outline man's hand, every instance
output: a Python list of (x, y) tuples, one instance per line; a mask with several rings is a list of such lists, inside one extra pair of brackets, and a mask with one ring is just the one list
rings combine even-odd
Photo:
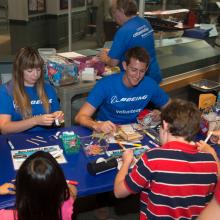
[(100, 52), (98, 56), (99, 56), (101, 61), (107, 64), (109, 59), (108, 54), (109, 49), (107, 48), (103, 48), (101, 52)]
[(156, 122), (160, 120), (161, 114), (162, 113), (158, 110), (156, 109), (151, 112), (151, 114), (154, 122), (155, 121)]
[(94, 131), (95, 130), (98, 132), (102, 132), (106, 134), (112, 133), (116, 132), (116, 125), (110, 121), (100, 121), (96, 122), (96, 123), (94, 127)]
[(0, 186), (0, 195), (4, 195), (9, 194), (14, 195), (15, 193), (15, 188), (14, 184), (10, 183), (6, 183)]

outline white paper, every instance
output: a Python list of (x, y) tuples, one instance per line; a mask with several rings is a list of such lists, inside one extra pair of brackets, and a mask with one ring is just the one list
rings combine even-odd
[(86, 56), (75, 52), (65, 52), (63, 53), (56, 53), (59, 55), (66, 58), (73, 58), (80, 57), (84, 57)]
[[(59, 145), (50, 145), (52, 146), (47, 146), (34, 148), (18, 150), (12, 150), (11, 152), (12, 160), (14, 167), (15, 170), (18, 170), (23, 162), (27, 159), (27, 157), (38, 151), (43, 151), (48, 152), (53, 156), (59, 164), (65, 163), (67, 162), (63, 154), (63, 150), (61, 149)], [(16, 158), (18, 155), (22, 157), (23, 154), (23, 158)]]

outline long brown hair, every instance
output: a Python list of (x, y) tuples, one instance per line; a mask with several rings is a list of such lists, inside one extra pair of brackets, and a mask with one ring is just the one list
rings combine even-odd
[(36, 87), (39, 98), (42, 102), (44, 108), (47, 113), (49, 112), (49, 103), (48, 98), (44, 89), (44, 79), (43, 68), (44, 62), (42, 58), (40, 56), (37, 50), (34, 49), (29, 47), (25, 47), (20, 49), (16, 56), (15, 61), (13, 65), (13, 95), (16, 108), (19, 110), (24, 119), (30, 118), (32, 115), (32, 109), (29, 97), (28, 96), (25, 91), (24, 86), (24, 70), (28, 69), (39, 68), (41, 69), (41, 73), (40, 77), (36, 83)]

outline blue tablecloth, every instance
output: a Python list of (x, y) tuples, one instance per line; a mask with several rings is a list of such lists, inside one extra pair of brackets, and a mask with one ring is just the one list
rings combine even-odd
[[(78, 191), (78, 196), (81, 197), (104, 192), (111, 191), (113, 188), (114, 178), (116, 174), (116, 170), (110, 171), (97, 176), (90, 175), (87, 171), (87, 163), (91, 160), (84, 153), (82, 149), (80, 149), (80, 153), (65, 155), (68, 163), (61, 165), (63, 169), (66, 179), (78, 181), (79, 183), (77, 187)], [(47, 140), (47, 143), (43, 143), (39, 146), (47, 146), (51, 145), (58, 144), (62, 147), (62, 140), (57, 140), (49, 136), (56, 134), (59, 130), (55, 129), (52, 129), (47, 131), (41, 132), (23, 133), (11, 135), (0, 135), (0, 185), (5, 182), (9, 182), (14, 179), (16, 175), (16, 171), (14, 169), (11, 157), (10, 148), (7, 142), (8, 137), (15, 146), (15, 149), (23, 149), (32, 148), (37, 146), (26, 141), (26, 139), (29, 139), (33, 137), (40, 136), (44, 137), (45, 140)], [(0, 196), (0, 209), (8, 207), (12, 205), (14, 201), (15, 197), (13, 196), (8, 195), (4, 196)], [(79, 126), (75, 126), (66, 130), (72, 130), (80, 136), (86, 136), (92, 133), (90, 130)]]
[[(79, 183), (77, 187), (78, 191), (78, 197), (82, 197), (96, 194), (113, 190), (114, 179), (117, 171), (116, 170), (112, 170), (102, 174), (95, 176), (90, 175), (87, 170), (87, 164), (91, 159), (84, 154), (83, 149), (80, 149), (80, 153), (65, 155), (67, 162), (66, 164), (61, 164), (65, 175), (66, 179), (78, 181)], [(28, 133), (28, 132), (11, 135), (0, 135), (0, 185), (6, 182), (10, 182), (11, 180), (15, 179), (16, 173), (14, 169), (11, 157), (11, 149), (7, 142), (7, 138), (9, 138), (15, 146), (15, 149), (22, 149), (33, 148), (37, 146), (26, 141), (26, 140), (37, 136), (42, 136), (48, 143), (43, 143), (39, 146), (46, 146), (58, 144), (63, 147), (61, 140), (52, 138), (51, 135), (55, 134), (59, 131), (73, 130), (77, 134), (80, 136), (87, 136), (91, 134), (91, 130), (83, 127), (78, 126), (74, 126), (74, 127), (62, 129), (51, 129), (46, 131), (40, 132), (34, 132)], [(6, 195), (4, 196), (0, 196), (0, 209), (9, 207), (13, 206), (15, 200), (15, 196)], [(143, 145), (144, 144), (148, 143), (149, 139), (146, 135), (142, 141)], [(217, 152), (220, 158), (220, 146), (214, 146)], [(198, 135), (197, 139), (205, 139), (200, 135)], [(153, 146), (149, 144), (149, 147), (155, 147)]]

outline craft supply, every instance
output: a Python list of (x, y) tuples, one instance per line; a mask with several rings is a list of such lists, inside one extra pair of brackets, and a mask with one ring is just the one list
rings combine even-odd
[(39, 146), (39, 144), (35, 142), (28, 139), (26, 141), (28, 142)]
[(54, 121), (56, 126), (60, 126), (61, 125), (59, 121), (59, 119), (55, 119), (55, 121)]
[(74, 185), (78, 185), (79, 183), (77, 181), (71, 180), (66, 180), (67, 184)]
[(44, 140), (40, 140), (35, 138), (31, 138), (31, 140), (40, 142), (45, 143), (46, 143), (48, 142)]
[(119, 142), (124, 145), (138, 147), (142, 147), (142, 144), (135, 143), (131, 143), (122, 141)]
[(142, 140), (143, 138), (143, 134), (142, 136), (139, 132), (135, 131), (131, 124), (127, 124), (125, 125), (119, 125), (118, 128), (118, 135), (122, 137), (122, 138), (127, 141), (131, 141)]
[(115, 157), (111, 157), (113, 158), (110, 158), (106, 160), (103, 157), (104, 161), (97, 163), (97, 161), (93, 161), (88, 163), (87, 165), (87, 169), (90, 174), (93, 175), (97, 175), (114, 169), (117, 168), (118, 163), (116, 158)]
[(120, 142), (118, 140), (117, 143), (123, 150), (126, 150), (125, 146)]
[(150, 140), (149, 139), (149, 143), (156, 147), (161, 147), (159, 145)]
[(144, 133), (153, 140), (155, 140), (153, 141), (157, 143), (155, 144), (159, 144), (160, 142), (160, 140), (153, 134), (152, 134), (146, 130), (143, 130)]
[(70, 131), (67, 131), (63, 132), (61, 136), (64, 147), (65, 152), (69, 154), (74, 153), (78, 153), (80, 149), (80, 141), (77, 135), (72, 131), (68, 132)]
[(210, 138), (211, 137), (213, 132), (211, 131), (207, 136), (204, 142), (207, 143)]
[(11, 149), (13, 150), (15, 148), (11, 141), (7, 138), (7, 142)]
[(87, 155), (92, 155), (93, 156), (98, 155), (104, 153), (103, 150), (103, 149), (100, 145), (96, 144), (93, 144), (91, 141), (91, 144), (87, 145), (85, 150), (86, 150)]
[(36, 136), (37, 138), (44, 139), (42, 136)]

